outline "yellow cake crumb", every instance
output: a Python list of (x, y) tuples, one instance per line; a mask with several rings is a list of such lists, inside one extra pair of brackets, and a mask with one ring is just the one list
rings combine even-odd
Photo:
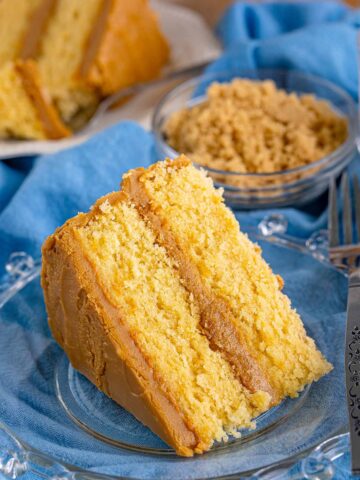
[(213, 187), (212, 180), (183, 157), (179, 159), (183, 164), (177, 168), (177, 161), (160, 162), (150, 171), (145, 172), (141, 180), (157, 214), (166, 219), (167, 226), (171, 231), (180, 247), (197, 267), (204, 283), (230, 306), (238, 328), (246, 338), (256, 359), (281, 399), (287, 396), (294, 397), (308, 384), (319, 379), (323, 375), (330, 371), (332, 367), (317, 349), (314, 340), (308, 337), (299, 315), (291, 306), (290, 300), (281, 290), (283, 283), (261, 256), (258, 247), (239, 229), (239, 225), (233, 213), (224, 204), (221, 195)]

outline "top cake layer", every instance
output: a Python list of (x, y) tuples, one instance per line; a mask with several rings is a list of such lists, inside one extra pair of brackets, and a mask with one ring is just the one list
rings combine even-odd
[(19, 58), (25, 41), (25, 39), (32, 16), (39, 7), (43, 0), (2, 0), (0, 3), (0, 66), (8, 62), (13, 61)]

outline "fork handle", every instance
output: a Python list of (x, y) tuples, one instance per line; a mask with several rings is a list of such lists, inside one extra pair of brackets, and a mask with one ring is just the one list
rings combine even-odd
[(345, 369), (346, 381), (347, 399), (349, 423), (352, 470), (354, 475), (360, 474), (360, 269), (349, 276), (349, 287), (347, 313), (345, 356)]

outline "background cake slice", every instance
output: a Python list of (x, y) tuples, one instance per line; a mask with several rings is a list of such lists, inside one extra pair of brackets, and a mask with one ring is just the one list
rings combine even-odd
[(17, 61), (16, 63), (8, 62), (0, 68), (0, 138), (39, 139), (58, 139), (68, 136), (70, 133), (58, 115), (45, 89), (41, 86), (36, 64), (30, 61), (23, 62)]
[(103, 12), (97, 23), (89, 43), (89, 48), (81, 66), (81, 74), (89, 84), (99, 89), (103, 95), (107, 95), (134, 83), (147, 81), (157, 76), (169, 57), (169, 47), (159, 28), (158, 20), (150, 5), (148, 0), (106, 0), (102, 6)]
[(84, 123), (94, 110), (100, 98), (131, 84), (150, 79), (159, 74), (161, 68), (168, 59), (168, 46), (158, 27), (157, 20), (146, 0), (86, 0), (86, 9), (83, 0), (43, 0), (37, 11), (33, 16), (28, 28), (28, 39), (23, 46), (22, 57), (35, 59), (38, 63), (42, 81), (46, 86), (64, 121), (76, 127)]
[(141, 421), (152, 429), (181, 455), (190, 455), (208, 450), (214, 441), (225, 439), (240, 428), (253, 426), (252, 419), (269, 407), (270, 394), (260, 391), (250, 392), (239, 380), (231, 365), (219, 350), (213, 349), (201, 326), (201, 313), (194, 297), (185, 287), (178, 271), (177, 263), (157, 241), (156, 234), (124, 193), (120, 192), (102, 198), (89, 214), (79, 214), (48, 238), (43, 247), (43, 261), (42, 280), (50, 326), (55, 338), (64, 349), (73, 365), (108, 395), (131, 412)]
[[(23, 65), (32, 65), (31, 69), (36, 73), (36, 90), (46, 92), (46, 101), (36, 102), (43, 107), (39, 110), (41, 120), (36, 121), (30, 111), (31, 98), (27, 103), (23, 92), (3, 123), (1, 137), (14, 136), (21, 138), (61, 138), (67, 132), (81, 128), (93, 114), (99, 102), (103, 97), (132, 84), (149, 80), (159, 74), (169, 55), (168, 45), (159, 28), (157, 19), (147, 0), (43, 0), (0, 0), (0, 68), (5, 67), (1, 75), (5, 84), (12, 67), (5, 66), (10, 62), (19, 62)], [(8, 108), (16, 95), (6, 87), (1, 93), (2, 105)], [(8, 126), (16, 119), (14, 115), (19, 110), (18, 127)], [(29, 127), (24, 128), (25, 113), (31, 118)], [(68, 126), (60, 128), (60, 119)], [(47, 125), (44, 131), (40, 123)], [(14, 87), (18, 90), (19, 80)], [(59, 128), (55, 129), (55, 122)]]
[[(261, 256), (260, 248), (254, 244), (240, 230), (234, 215), (223, 203), (222, 193), (214, 189), (211, 179), (206, 177), (204, 172), (196, 169), (185, 156), (173, 161), (160, 162), (146, 170), (138, 169), (125, 176), (122, 186), (141, 213), (152, 225), (157, 232), (157, 239), (169, 252), (176, 251), (180, 263), (190, 264), (196, 269), (203, 286), (211, 291), (228, 309), (229, 314), (221, 317), (225, 329), (227, 322), (236, 328), (261, 369), (266, 375), (274, 392), (273, 403), (277, 403), (287, 396), (294, 397), (307, 385), (331, 370), (331, 366), (317, 349), (313, 340), (307, 336), (299, 315), (291, 307), (290, 300), (282, 292), (282, 279), (273, 273)], [(185, 283), (191, 291), (192, 287), (184, 276)]]

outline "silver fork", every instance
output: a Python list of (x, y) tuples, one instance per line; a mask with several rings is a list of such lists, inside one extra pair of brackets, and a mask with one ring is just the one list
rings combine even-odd
[[(329, 236), (329, 254), (331, 262), (341, 268), (352, 269), (356, 266), (356, 259), (360, 253), (360, 187), (359, 178), (355, 175), (353, 180), (354, 208), (351, 201), (351, 189), (348, 175), (345, 171), (341, 179), (341, 188), (343, 208), (343, 218), (342, 222), (343, 238), (342, 243), (340, 237), (341, 230), (339, 220), (338, 204), (342, 202), (337, 200), (336, 182), (334, 178), (330, 184), (329, 197), (329, 216), (328, 220)], [(355, 216), (355, 230), (352, 223), (353, 212)]]
[[(346, 269), (349, 274), (349, 282), (346, 329), (345, 360), (345, 370), (347, 401), (349, 422), (352, 471), (354, 475), (360, 474), (360, 270), (359, 266), (360, 258), (360, 184), (357, 175), (350, 181), (347, 173), (344, 173), (341, 179), (341, 199), (337, 198), (335, 178), (331, 183), (329, 193), (329, 258), (338, 267)], [(342, 202), (342, 229), (339, 220), (339, 212), (338, 207)], [(354, 202), (351, 199), (351, 189), (353, 193)], [(353, 229), (353, 217), (355, 222)]]

